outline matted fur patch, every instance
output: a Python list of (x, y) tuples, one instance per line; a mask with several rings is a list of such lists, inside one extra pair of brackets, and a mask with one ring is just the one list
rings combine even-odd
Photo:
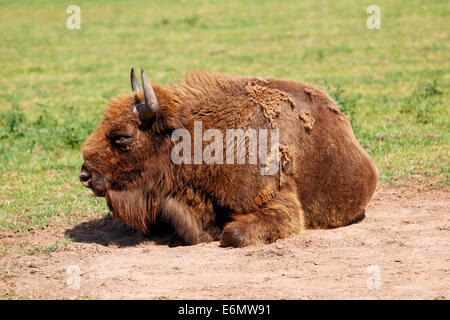
[(280, 165), (279, 171), (280, 175), (279, 180), (279, 187), (282, 187), (284, 183), (283, 170), (284, 169), (285, 169), (289, 162), (291, 162), (294, 156), (292, 149), (288, 146), (284, 145), (279, 145), (279, 167)]
[(274, 191), (271, 185), (269, 185), (271, 184), (267, 185), (262, 189), (260, 191), (257, 196), (255, 200), (255, 204), (259, 207), (268, 202), (272, 199), (274, 195)]
[(281, 102), (287, 102), (292, 106), (290, 107), (295, 107), (295, 103), (290, 95), (277, 89), (268, 88), (257, 84), (248, 83), (245, 88), (246, 92), (249, 97), (250, 101), (260, 106), (262, 110), (264, 115), (269, 121), (273, 129), (278, 128), (275, 120), (279, 115), (281, 110), (280, 106)]
[(341, 112), (339, 106), (336, 104), (328, 104), (328, 109), (334, 113), (337, 114), (340, 120), (344, 120), (345, 119), (345, 115)]
[(315, 119), (310, 116), (308, 111), (302, 110), (299, 114), (299, 118), (303, 121), (305, 129), (310, 132), (313, 128), (315, 121)]
[(340, 112), (339, 106), (332, 104), (330, 104), (329, 103), (328, 108), (335, 113), (339, 114)]

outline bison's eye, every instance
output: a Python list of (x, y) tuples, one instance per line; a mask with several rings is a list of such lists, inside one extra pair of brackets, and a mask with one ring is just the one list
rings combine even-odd
[(124, 151), (127, 151), (129, 148), (133, 140), (133, 136), (121, 135), (119, 136), (115, 136), (111, 138), (112, 144), (116, 146), (120, 149)]

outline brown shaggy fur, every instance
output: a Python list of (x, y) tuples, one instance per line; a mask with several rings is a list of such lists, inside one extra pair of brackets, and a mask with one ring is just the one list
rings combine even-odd
[[(133, 227), (146, 231), (149, 225), (164, 222), (170, 224), (176, 233), (188, 244), (220, 239), (222, 245), (238, 247), (272, 242), (300, 232), (305, 228), (332, 228), (346, 225), (361, 214), (374, 192), (377, 180), (376, 169), (369, 156), (359, 144), (346, 117), (340, 117), (341, 111), (330, 109), (337, 104), (322, 90), (300, 82), (285, 80), (230, 76), (216, 73), (200, 72), (186, 75), (186, 79), (170, 86), (152, 85), (159, 103), (159, 110), (155, 119), (146, 123), (141, 122), (134, 111), (135, 104), (143, 100), (143, 92), (120, 95), (112, 100), (105, 111), (103, 120), (89, 138), (83, 149), (84, 165), (92, 174), (92, 188), (97, 195), (105, 195), (112, 214)], [(170, 138), (172, 130), (179, 128), (186, 128), (193, 138), (194, 121), (202, 121), (202, 131), (212, 128), (219, 129), (225, 138), (225, 129), (263, 129), (280, 128), (280, 170), (275, 176), (260, 175), (261, 164), (188, 164), (174, 165), (171, 160), (171, 150), (175, 143)], [(111, 142), (119, 135), (133, 136), (133, 141), (127, 150), (121, 150)]]

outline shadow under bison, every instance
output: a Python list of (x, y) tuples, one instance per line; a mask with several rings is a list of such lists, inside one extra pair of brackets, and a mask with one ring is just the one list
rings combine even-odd
[(71, 229), (67, 229), (64, 234), (74, 241), (81, 243), (95, 243), (105, 246), (116, 245), (120, 247), (134, 246), (146, 242), (151, 241), (159, 245), (165, 245), (172, 247), (183, 245), (182, 240), (176, 237), (168, 226), (159, 226), (158, 230), (154, 229), (150, 229), (148, 233), (137, 230), (127, 225), (123, 222), (115, 219), (110, 215), (105, 216), (105, 217), (86, 222), (80, 223)]
[[(121, 221), (114, 218), (109, 214), (103, 218), (81, 223), (71, 229), (65, 230), (65, 235), (75, 242), (84, 243), (95, 243), (105, 246), (116, 245), (120, 247), (125, 247), (138, 245), (144, 242), (151, 241), (158, 245), (165, 245), (171, 247), (186, 245), (182, 240), (174, 234), (172, 229), (166, 225), (160, 225), (157, 227), (150, 228), (148, 234), (133, 228)], [(349, 225), (361, 222), (365, 217), (365, 210), (361, 214), (348, 224)]]

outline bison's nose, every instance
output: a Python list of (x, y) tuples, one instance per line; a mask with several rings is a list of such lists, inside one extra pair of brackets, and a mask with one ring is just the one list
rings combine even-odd
[(82, 184), (86, 187), (88, 187), (89, 183), (90, 179), (91, 181), (92, 176), (91, 174), (83, 170), (80, 173), (79, 177)]

